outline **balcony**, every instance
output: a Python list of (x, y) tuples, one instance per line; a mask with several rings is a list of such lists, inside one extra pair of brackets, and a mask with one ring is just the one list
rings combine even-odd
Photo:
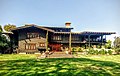
[[(103, 39), (103, 41), (100, 39), (90, 39), (90, 42), (93, 43), (102, 43), (100, 42), (106, 43), (106, 39)], [(69, 43), (69, 40), (52, 40), (49, 42), (53, 43), (51, 42), (56, 43)], [(82, 40), (84, 41), (78, 40), (72, 40), (71, 43), (89, 43), (89, 40)]]

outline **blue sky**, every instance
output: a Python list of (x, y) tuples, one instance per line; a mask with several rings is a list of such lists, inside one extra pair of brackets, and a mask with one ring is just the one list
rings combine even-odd
[(117, 32), (118, 35), (120, 35), (120, 0), (0, 0), (0, 25), (11, 24), (15, 24), (16, 26), (20, 26), (26, 24), (33, 24), (51, 26), (62, 26), (63, 28), (65, 22), (69, 21), (73, 24), (70, 26), (75, 28), (74, 29), (73, 31), (106, 31), (110, 32), (114, 31)]

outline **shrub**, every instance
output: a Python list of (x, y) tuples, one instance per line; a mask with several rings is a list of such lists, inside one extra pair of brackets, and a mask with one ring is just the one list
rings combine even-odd
[(99, 54), (105, 55), (106, 53), (107, 55), (107, 51), (103, 49), (102, 48), (99, 52)]
[(77, 50), (74, 48), (72, 48), (72, 52), (75, 52)]
[(95, 51), (95, 55), (98, 55), (99, 53), (99, 51), (97, 50), (93, 50)]
[(88, 52), (88, 54), (90, 54), (94, 55), (95, 53), (94, 49), (90, 48)]
[(111, 55), (112, 55), (112, 50), (108, 50), (108, 54)]
[(77, 51), (79, 52), (83, 52), (82, 48), (78, 47)]
[(117, 54), (120, 54), (120, 48), (116, 48), (115, 51)]

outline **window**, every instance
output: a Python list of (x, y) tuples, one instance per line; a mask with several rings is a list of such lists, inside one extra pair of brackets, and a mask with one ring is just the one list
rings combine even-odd
[(53, 36), (53, 40), (62, 40), (61, 36), (59, 35), (55, 36)]
[(72, 40), (79, 40), (79, 36), (75, 35), (73, 37), (72, 35)]
[(39, 39), (39, 33), (27, 33), (27, 38), (37, 38), (38, 37)]
[(29, 43), (25, 44), (25, 49), (28, 50), (35, 50), (36, 48), (36, 44), (34, 43)]
[(45, 47), (45, 43), (39, 43), (39, 47)]

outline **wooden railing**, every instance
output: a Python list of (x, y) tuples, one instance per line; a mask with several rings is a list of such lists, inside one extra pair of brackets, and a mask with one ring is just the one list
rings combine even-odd
[[(88, 43), (89, 41), (89, 40), (85, 40), (87, 41), (83, 40), (82, 41), (80, 40), (72, 40), (71, 43)], [(69, 43), (69, 40), (52, 40), (49, 42), (51, 42), (64, 43)], [(90, 40), (91, 43), (93, 42), (100, 43), (101, 42), (106, 43), (106, 39), (102, 39), (104, 40)]]

